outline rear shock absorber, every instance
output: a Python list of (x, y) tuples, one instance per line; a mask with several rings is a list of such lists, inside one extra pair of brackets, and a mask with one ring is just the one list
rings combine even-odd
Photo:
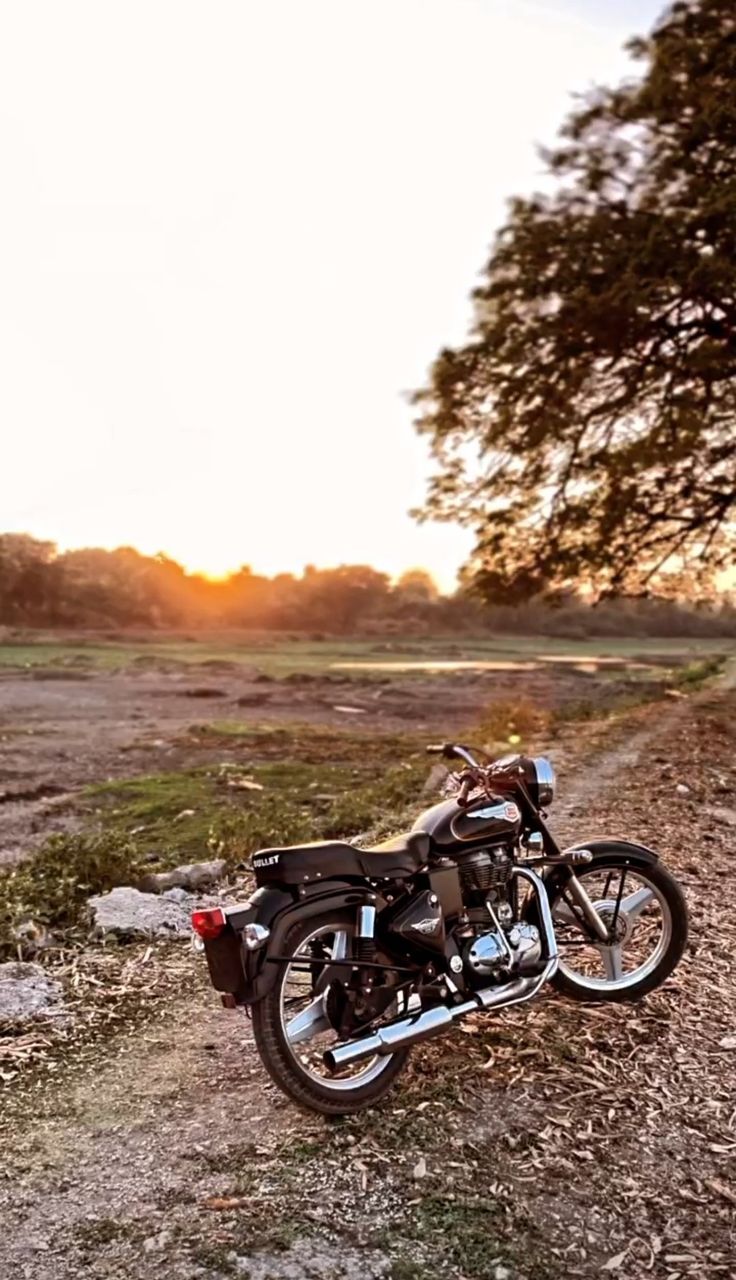
[(357, 932), (355, 943), (355, 957), (357, 961), (371, 963), (375, 961), (376, 950), (375, 941), (375, 930), (376, 908), (372, 905), (364, 905), (359, 908)]

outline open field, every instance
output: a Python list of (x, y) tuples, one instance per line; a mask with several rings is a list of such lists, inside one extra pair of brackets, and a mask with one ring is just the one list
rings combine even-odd
[[(282, 795), (285, 832), (308, 816), (286, 799), (298, 765), (319, 763), (319, 770), (305, 785), (307, 792), (344, 794), (346, 781), (340, 765), (360, 770), (368, 760), (405, 759), (431, 739), (470, 730), (481, 724), (493, 744), (573, 718), (584, 718), (680, 687), (716, 666), (730, 645), (678, 640), (563, 644), (508, 636), (477, 640), (425, 640), (408, 647), (396, 641), (247, 640), (243, 645), (205, 640), (102, 642), (95, 639), (0, 645), (0, 865), (15, 862), (52, 832), (65, 832), (94, 821), (97, 810), (110, 809), (118, 780), (133, 780), (121, 793), (131, 808), (131, 823), (162, 852), (167, 835), (172, 858), (205, 848), (214, 821), (269, 803), (227, 784), (222, 767), (258, 771), (264, 761), (280, 762), (282, 787), (269, 778), (265, 796)], [(360, 831), (375, 796), (359, 809), (359, 826), (346, 822), (346, 803), (336, 802), (314, 834)], [(195, 816), (171, 837), (170, 823), (183, 810), (195, 808)], [(153, 833), (142, 820), (147, 794), (158, 828)], [(274, 833), (273, 823), (254, 824), (253, 833)], [(319, 744), (319, 730), (329, 729), (328, 743)], [(160, 782), (144, 784), (134, 780), (153, 776)]]
[(174, 665), (219, 667), (223, 663), (256, 666), (266, 674), (281, 675), (297, 672), (325, 673), (348, 664), (354, 669), (371, 669), (376, 664), (415, 664), (415, 669), (437, 663), (497, 663), (537, 661), (541, 656), (561, 661), (594, 660), (599, 657), (658, 664), (671, 660), (677, 662), (735, 650), (736, 643), (731, 639), (619, 637), (572, 640), (550, 637), (501, 635), (477, 637), (419, 637), (380, 639), (292, 638), (275, 635), (259, 636), (245, 633), (236, 638), (220, 635), (168, 638), (150, 634), (127, 639), (74, 636), (56, 638), (40, 633), (38, 638), (0, 642), (0, 667), (108, 670)]
[[(732, 1246), (736, 1227), (733, 949), (736, 774), (734, 690), (713, 674), (728, 646), (637, 641), (631, 648), (504, 641), (495, 648), (436, 641), (376, 655), (374, 642), (280, 642), (271, 650), (203, 646), (193, 661), (131, 642), (114, 662), (76, 662), (87, 646), (44, 646), (43, 661), (26, 666), (25, 649), (5, 646), (0, 684), (0, 840), (15, 874), (0, 877), (0, 951), (16, 909), (66, 933), (38, 956), (63, 985), (73, 1022), (0, 1039), (0, 1136), (6, 1156), (0, 1173), (0, 1221), (8, 1270), (38, 1280), (143, 1280), (154, 1268), (162, 1280), (296, 1280), (586, 1280), (607, 1273), (622, 1280), (733, 1280)], [(411, 1068), (383, 1106), (342, 1124), (301, 1116), (266, 1082), (245, 1019), (221, 1011), (198, 958), (183, 944), (91, 946), (82, 921), (88, 888), (218, 851), (229, 860), (235, 894), (246, 891), (248, 854), (263, 844), (393, 831), (427, 803), (425, 741), (465, 732), (497, 749), (520, 745), (549, 752), (561, 778), (552, 826), (565, 841), (608, 830), (656, 846), (683, 883), (692, 911), (691, 949), (676, 976), (639, 1006), (579, 1006), (554, 995), (495, 1018), (475, 1018), (447, 1038), (414, 1051)], [(523, 668), (344, 672), (331, 664), (385, 658), (464, 662), (491, 653), (536, 664)], [(536, 661), (553, 650), (559, 662)]]
[[(615, 831), (657, 846), (686, 889), (692, 916), (691, 946), (681, 968), (662, 990), (636, 1006), (579, 1006), (554, 995), (495, 1018), (478, 1017), (439, 1042), (415, 1049), (410, 1070), (384, 1106), (341, 1124), (299, 1115), (268, 1083), (254, 1054), (248, 1023), (219, 1009), (195, 955), (169, 944), (66, 951), (56, 962), (82, 1030), (17, 1038), (0, 1064), (11, 1085), (0, 1129), (6, 1155), (0, 1178), (0, 1220), (8, 1269), (36, 1280), (142, 1279), (154, 1269), (165, 1280), (310, 1277), (334, 1280), (575, 1280), (610, 1274), (623, 1280), (732, 1280), (736, 1206), (733, 1160), (736, 1107), (733, 1066), (734, 830), (716, 816), (736, 803), (734, 693), (716, 686), (687, 696), (639, 705), (601, 721), (562, 722), (550, 746), (564, 776), (552, 824), (564, 839), (581, 839), (592, 831)], [(148, 778), (111, 785), (118, 821), (157, 821), (150, 808), (174, 786), (175, 769), (165, 783)], [(246, 739), (258, 778), (277, 786), (279, 729)], [(326, 756), (331, 733), (292, 731), (309, 761), (293, 788), (302, 797)], [(343, 768), (359, 770), (363, 738), (350, 730), (334, 747)], [(392, 795), (392, 803), (417, 808), (418, 754), (409, 787)], [(83, 1021), (92, 1007), (104, 1030), (86, 1038)], [(377, 741), (373, 768), (388, 764), (388, 736)], [(396, 756), (412, 735), (392, 739)]]

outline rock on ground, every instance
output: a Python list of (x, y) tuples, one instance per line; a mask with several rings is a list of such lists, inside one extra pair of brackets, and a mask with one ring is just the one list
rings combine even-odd
[(176, 888), (162, 895), (146, 893), (131, 887), (117, 887), (108, 893), (90, 898), (88, 904), (91, 910), (95, 928), (102, 933), (122, 937), (149, 937), (186, 938), (191, 934), (190, 913), (198, 900)]
[(41, 966), (34, 963), (7, 962), (0, 965), (0, 1023), (21, 1023), (29, 1018), (58, 1016), (63, 1010), (61, 985), (49, 977)]
[(347, 1248), (342, 1244), (335, 1246), (310, 1238), (297, 1241), (282, 1253), (256, 1253), (249, 1256), (230, 1255), (228, 1261), (239, 1275), (251, 1280), (383, 1280), (387, 1280), (391, 1272), (391, 1262), (388, 1256), (376, 1250)]
[(181, 888), (195, 891), (213, 885), (224, 877), (227, 863), (224, 858), (184, 865), (169, 871), (148, 874), (139, 881), (139, 888), (146, 893), (160, 893), (173, 888)]

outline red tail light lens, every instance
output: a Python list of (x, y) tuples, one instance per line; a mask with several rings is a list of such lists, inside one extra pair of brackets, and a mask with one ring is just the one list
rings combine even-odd
[(194, 911), (191, 916), (192, 928), (203, 940), (211, 940), (217, 938), (225, 928), (226, 920), (224, 912), (220, 907), (208, 910)]

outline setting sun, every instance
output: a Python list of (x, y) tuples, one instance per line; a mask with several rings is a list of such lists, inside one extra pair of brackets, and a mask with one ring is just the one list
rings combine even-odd
[[(21, 5), (6, 12), (0, 99), (11, 125), (4, 133), (3, 172), (14, 199), (3, 204), (2, 417), (4, 424), (3, 524), (68, 546), (133, 544), (217, 576), (245, 562), (266, 573), (346, 562), (371, 563), (393, 574), (422, 563), (449, 589), (472, 541), (457, 527), (415, 524), (407, 512), (423, 500), (430, 465), (426, 441), (414, 436), (406, 393), (421, 385), (439, 344), (463, 334), (469, 318), (467, 294), (508, 195), (538, 182), (535, 142), (549, 140), (574, 88), (617, 74), (628, 64), (620, 46), (643, 5), (600, 9), (571, 0), (559, 5), (420, 1), (364, 5), (322, 0), (316, 5), (147, 6), (145, 41), (128, 13), (100, 5), (77, 10), (47, 4), (41, 29)], [(116, 58), (87, 59), (89, 40), (116, 51)], [(436, 164), (451, 145), (452, 181)]]

